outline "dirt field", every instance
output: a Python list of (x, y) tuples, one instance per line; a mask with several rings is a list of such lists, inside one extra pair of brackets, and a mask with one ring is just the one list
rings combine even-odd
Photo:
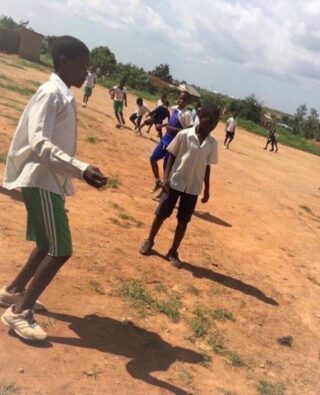
[[(77, 194), (67, 201), (74, 242), (74, 255), (42, 297), (48, 311), (37, 318), (49, 333), (48, 343), (41, 347), (26, 344), (0, 325), (0, 394), (87, 394), (128, 394), (227, 394), (231, 395), (274, 394), (320, 395), (320, 208), (320, 158), (280, 145), (278, 154), (263, 151), (264, 139), (239, 129), (230, 150), (223, 150), (224, 125), (220, 124), (214, 134), (219, 143), (220, 164), (212, 170), (211, 199), (207, 204), (199, 203), (180, 251), (184, 264), (181, 270), (174, 269), (164, 258), (173, 236), (175, 217), (170, 218), (161, 231), (155, 245), (156, 255), (142, 257), (138, 252), (139, 245), (147, 235), (156, 205), (150, 193), (153, 182), (147, 159), (157, 140), (153, 129), (150, 136), (137, 137), (130, 129), (116, 130), (110, 100), (105, 89), (96, 87), (88, 108), (78, 107), (79, 123), (78, 158), (98, 166), (111, 178), (113, 187), (99, 192), (81, 182), (75, 182)], [(7, 151), (18, 119), (33, 88), (47, 78), (49, 71), (26, 67), (17, 57), (0, 55), (0, 179), (4, 169), (3, 156)], [(9, 196), (1, 189), (0, 198), (1, 259), (0, 285), (10, 281), (29, 254), (33, 244), (24, 241), (26, 216), (18, 193)], [(129, 104), (125, 112), (127, 118), (135, 107), (135, 97), (129, 95)], [(278, 338), (292, 336), (292, 346), (279, 344)], [(75, 90), (77, 101), (81, 102), (82, 90)]]

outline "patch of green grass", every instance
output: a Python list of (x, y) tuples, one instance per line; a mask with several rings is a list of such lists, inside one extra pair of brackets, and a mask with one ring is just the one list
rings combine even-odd
[(17, 64), (25, 68), (31, 68), (40, 71), (46, 71), (46, 67), (38, 62), (31, 61), (24, 59), (19, 59)]
[(99, 138), (95, 136), (90, 134), (90, 135), (87, 136), (85, 140), (85, 141), (90, 143), (92, 144), (96, 144), (100, 142), (100, 139)]
[(1, 88), (18, 93), (24, 96), (32, 96), (35, 92), (35, 90), (28, 87), (26, 87), (20, 86), (20, 85), (13, 82), (9, 82), (3, 83), (5, 82), (0, 82), (0, 88)]
[(0, 395), (6, 395), (19, 394), (20, 392), (20, 390), (16, 387), (15, 383), (10, 383), (6, 384), (1, 384), (0, 387)]
[(18, 122), (19, 118), (18, 118), (15, 116), (14, 116), (7, 114), (2, 114), (4, 113), (0, 114), (0, 117), (5, 118), (11, 120), (13, 125), (14, 125)]
[(166, 285), (165, 285), (162, 283), (158, 284), (156, 287), (156, 291), (159, 293), (165, 293), (167, 292), (167, 288)]
[(170, 298), (170, 299), (166, 301), (162, 300), (155, 300), (155, 306), (156, 310), (168, 316), (173, 322), (177, 322), (180, 318), (180, 314), (179, 309), (181, 308), (182, 304), (179, 295), (175, 295)]
[(211, 317), (216, 320), (230, 320), (234, 321), (235, 319), (233, 313), (227, 310), (228, 309), (218, 308), (220, 309), (216, 309), (210, 312)]
[(226, 353), (227, 349), (226, 349), (222, 335), (217, 331), (216, 331), (212, 333), (209, 338), (208, 343), (212, 349), (214, 353), (218, 354), (223, 355)]
[(42, 84), (38, 81), (31, 80), (27, 80), (25, 81), (33, 87), (33, 88), (38, 89), (38, 87)]
[(20, 112), (24, 111), (23, 110), (23, 108), (11, 102), (0, 102), (0, 106), (6, 107), (12, 109), (16, 110)]
[(90, 280), (89, 283), (90, 289), (94, 291), (95, 292), (100, 295), (104, 295), (105, 294), (105, 290), (104, 292), (103, 288), (100, 283), (96, 280)]
[(53, 67), (53, 63), (52, 58), (49, 54), (41, 54), (40, 57), (40, 63), (47, 67), (53, 68), (51, 67)]
[(262, 395), (285, 395), (286, 391), (285, 390), (285, 386), (281, 383), (276, 383), (274, 384), (265, 380), (262, 380), (258, 382), (257, 388), (257, 392)]
[(118, 189), (121, 185), (121, 181), (118, 176), (114, 176), (112, 175), (108, 177), (107, 187), (111, 188), (112, 189)]
[(118, 214), (118, 216), (121, 220), (126, 221), (139, 228), (143, 227), (144, 225), (144, 223), (143, 222), (136, 219), (132, 216), (128, 215), (125, 211), (120, 211)]
[(131, 280), (124, 283), (120, 290), (120, 295), (130, 301), (133, 307), (134, 307), (141, 313), (145, 314), (145, 309), (167, 315), (172, 321), (176, 322), (180, 319), (180, 314), (179, 310), (182, 305), (179, 295), (175, 294), (168, 295), (168, 300), (160, 300), (153, 297), (142, 285), (139, 281)]
[(25, 68), (22, 66), (14, 62), (14, 63), (3, 60), (1, 60), (1, 64), (2, 63), (10, 67), (11, 67), (24, 70)]
[(200, 292), (197, 288), (192, 285), (188, 285), (187, 289), (185, 290), (189, 293), (193, 295), (197, 296), (201, 293)]
[(184, 385), (188, 387), (192, 384), (193, 380), (193, 376), (186, 368), (182, 367), (181, 367), (179, 372), (179, 376)]
[(128, 227), (129, 226), (120, 221), (116, 218), (112, 217), (114, 218), (110, 218), (111, 223), (113, 223), (115, 225), (124, 227)]
[(11, 81), (11, 79), (9, 79), (6, 75), (2, 74), (0, 74), (0, 80)]
[(0, 153), (0, 163), (6, 163), (7, 155), (6, 153)]
[(197, 306), (194, 310), (193, 312), (194, 316), (190, 321), (189, 319), (189, 325), (192, 331), (194, 336), (198, 338), (202, 338), (208, 333), (209, 323), (209, 322), (206, 315), (206, 310), (200, 306)]
[(227, 361), (234, 367), (240, 367), (244, 366), (244, 362), (241, 356), (236, 352), (231, 351), (227, 351), (226, 354)]

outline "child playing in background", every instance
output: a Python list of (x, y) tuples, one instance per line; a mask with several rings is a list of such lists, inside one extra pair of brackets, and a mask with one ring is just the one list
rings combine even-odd
[(270, 129), (267, 140), (266, 145), (264, 149), (267, 150), (269, 144), (271, 143), (271, 147), (270, 152), (272, 152), (274, 151), (274, 147), (276, 147), (276, 148), (275, 152), (277, 153), (278, 152), (277, 139), (278, 135), (276, 133), (276, 128), (274, 127)]
[(179, 132), (167, 148), (169, 155), (165, 171), (163, 182), (163, 191), (155, 217), (150, 230), (149, 237), (143, 243), (140, 249), (141, 255), (148, 255), (151, 253), (155, 238), (159, 231), (165, 219), (171, 216), (178, 200), (179, 204), (177, 216), (178, 222), (175, 232), (173, 243), (167, 255), (168, 259), (174, 267), (180, 268), (182, 264), (178, 255), (178, 249), (182, 241), (191, 218), (196, 206), (198, 196), (201, 192), (203, 182), (204, 184), (204, 191), (202, 202), (205, 203), (209, 200), (210, 182), (210, 165), (218, 162), (218, 153), (216, 140), (210, 136), (210, 132), (216, 127), (220, 116), (219, 109), (214, 104), (209, 104), (204, 106), (198, 111), (199, 120), (199, 124)]
[(139, 129), (141, 122), (142, 118), (147, 114), (151, 112), (150, 111), (146, 105), (145, 107), (145, 105), (142, 98), (140, 97), (136, 99), (137, 109), (130, 117), (130, 121), (134, 124), (134, 130), (141, 134), (140, 130)]
[(229, 146), (232, 140), (234, 139), (237, 123), (236, 119), (237, 115), (236, 113), (233, 113), (233, 116), (232, 116), (227, 120), (226, 125), (226, 129), (225, 127), (226, 134), (224, 143), (224, 147), (229, 150)]
[(97, 75), (94, 73), (93, 68), (94, 67), (90, 67), (88, 72), (86, 78), (84, 85), (84, 94), (82, 107), (86, 107), (87, 104), (89, 99), (92, 94), (93, 89), (95, 86)]
[(141, 133), (142, 128), (146, 125), (150, 126), (146, 132), (147, 133), (149, 133), (152, 126), (153, 125), (155, 125), (155, 127), (158, 133), (157, 136), (158, 137), (162, 138), (162, 125), (163, 121), (167, 118), (169, 122), (170, 113), (168, 109), (169, 105), (169, 101), (166, 101), (165, 104), (161, 105), (157, 107), (152, 111), (148, 114), (147, 118), (143, 124), (139, 127), (139, 132)]
[(27, 239), (35, 241), (36, 245), (28, 260), (15, 279), (0, 291), (0, 305), (8, 308), (2, 316), (1, 321), (21, 337), (31, 341), (46, 340), (46, 333), (34, 319), (33, 310), (44, 308), (37, 299), (48, 286), (59, 270), (72, 255), (72, 246), (71, 235), (65, 207), (65, 195), (73, 194), (72, 177), (85, 180), (89, 185), (97, 188), (106, 185), (107, 180), (97, 168), (75, 159), (76, 147), (76, 105), (74, 97), (69, 88), (73, 86), (80, 88), (85, 80), (89, 61), (90, 51), (84, 43), (74, 37), (63, 36), (57, 38), (52, 48), (54, 71), (47, 82), (41, 85), (28, 104), (19, 122), (8, 153), (3, 185), (7, 189), (21, 188), (28, 216), (27, 223)]
[(123, 114), (123, 108), (124, 104), (127, 108), (127, 98), (126, 89), (124, 85), (125, 84), (125, 80), (121, 80), (119, 84), (110, 89), (109, 92), (110, 95), (113, 100), (114, 113), (118, 122), (116, 126), (118, 128), (119, 128), (123, 125), (125, 125), (125, 120)]

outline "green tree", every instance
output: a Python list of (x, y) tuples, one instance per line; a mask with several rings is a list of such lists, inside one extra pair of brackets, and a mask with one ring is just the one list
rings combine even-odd
[(172, 82), (173, 79), (170, 73), (170, 68), (168, 64), (161, 64), (157, 66), (156, 66), (154, 70), (153, 69), (152, 74), (161, 79), (168, 82)]
[(18, 24), (12, 17), (5, 16), (4, 15), (0, 16), (0, 27), (10, 30), (18, 31), (22, 28), (21, 27), (27, 28), (31, 30), (33, 30), (33, 29), (29, 27), (29, 21), (25, 20), (21, 20)]
[(91, 63), (95, 68), (99, 68), (101, 71), (101, 75), (105, 75), (109, 76), (113, 74), (116, 68), (116, 64), (117, 64), (115, 56), (106, 45), (94, 48), (91, 52)]
[(308, 110), (306, 104), (302, 104), (297, 108), (293, 118), (293, 133), (296, 134), (303, 134), (304, 125), (305, 123)]
[(311, 108), (303, 126), (303, 135), (308, 139), (312, 139), (316, 138), (319, 130), (319, 115), (316, 109), (315, 108)]
[(50, 54), (52, 46), (55, 41), (57, 37), (58, 36), (53, 36), (47, 35), (49, 36), (45, 36), (42, 43), (41, 53), (44, 54)]
[(250, 120), (256, 123), (260, 123), (261, 118), (262, 114), (262, 103), (258, 101), (254, 94), (248, 95), (245, 99), (240, 101), (240, 108), (239, 113), (240, 117)]

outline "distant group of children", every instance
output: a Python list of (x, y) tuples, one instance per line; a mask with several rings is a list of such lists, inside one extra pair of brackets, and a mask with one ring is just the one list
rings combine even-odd
[[(27, 261), (15, 278), (0, 290), (0, 305), (7, 308), (1, 318), (2, 323), (10, 328), (23, 338), (30, 341), (44, 341), (47, 335), (34, 318), (34, 311), (45, 308), (37, 299), (51, 282), (59, 270), (72, 255), (72, 240), (65, 205), (65, 196), (74, 193), (71, 178), (77, 178), (96, 188), (106, 186), (107, 179), (98, 168), (75, 158), (76, 152), (76, 103), (70, 87), (81, 87), (85, 81), (83, 107), (87, 105), (96, 81), (96, 75), (91, 68), (87, 74), (90, 51), (84, 43), (71, 36), (61, 36), (55, 42), (52, 49), (54, 71), (47, 82), (41, 85), (28, 104), (19, 122), (8, 153), (3, 185), (7, 189), (21, 189), (27, 213), (27, 239), (34, 241), (36, 245)], [(157, 235), (163, 223), (172, 213), (178, 201), (177, 224), (172, 244), (166, 258), (178, 269), (182, 264), (178, 254), (178, 250), (196, 206), (199, 194), (204, 190), (201, 202), (206, 203), (210, 196), (210, 166), (218, 162), (217, 141), (209, 134), (218, 124), (220, 113), (217, 105), (196, 103), (194, 111), (187, 109), (192, 96), (185, 90), (179, 95), (178, 104), (170, 109), (166, 96), (162, 96), (155, 109), (150, 111), (141, 98), (137, 98), (137, 111), (129, 117), (138, 134), (144, 126), (155, 125), (160, 141), (150, 156), (150, 163), (154, 178), (153, 192), (161, 189), (159, 202), (147, 239), (143, 241), (139, 251), (144, 255), (150, 255)], [(109, 90), (118, 126), (126, 125), (122, 108), (127, 105), (126, 89), (123, 81)], [(227, 121), (225, 145), (227, 149), (234, 137), (236, 122), (236, 113)], [(161, 181), (158, 163), (163, 159), (163, 177)]]

